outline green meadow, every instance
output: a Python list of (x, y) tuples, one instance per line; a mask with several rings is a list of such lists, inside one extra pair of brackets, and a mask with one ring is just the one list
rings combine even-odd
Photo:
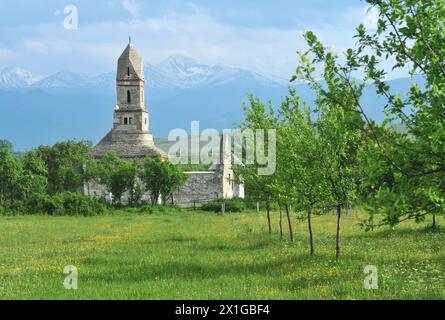
[[(335, 260), (335, 242), (336, 216), (332, 215), (314, 217), (315, 255), (310, 257), (306, 222), (294, 220), (296, 242), (280, 239), (277, 212), (273, 216), (274, 235), (268, 235), (265, 214), (249, 213), (220, 215), (181, 210), (150, 213), (128, 210), (97, 217), (0, 216), (0, 299), (445, 299), (445, 233), (443, 228), (432, 233), (427, 227), (430, 221), (421, 224), (405, 223), (394, 229), (385, 228), (365, 233), (358, 224), (365, 216), (358, 213), (345, 216), (342, 225), (342, 255), (339, 261)], [(379, 288), (375, 290), (364, 290), (364, 268), (369, 264), (377, 267)], [(78, 290), (66, 290), (62, 284), (66, 276), (62, 271), (69, 264), (78, 268)], [(439, 219), (439, 225), (445, 225), (445, 219)]]

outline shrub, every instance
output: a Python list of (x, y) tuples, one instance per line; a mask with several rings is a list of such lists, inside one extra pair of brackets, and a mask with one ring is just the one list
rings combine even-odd
[(221, 205), (224, 201), (225, 205), (225, 211), (234, 213), (238, 212), (242, 212), (246, 210), (246, 204), (244, 200), (245, 199), (237, 198), (232, 198), (234, 199), (219, 200), (215, 200), (205, 204), (201, 207), (202, 210), (210, 212), (220, 212), (221, 210)]
[(96, 198), (70, 192), (66, 192), (59, 195), (61, 197), (64, 209), (64, 215), (76, 215), (91, 216), (100, 215), (106, 212), (106, 205)]
[(106, 206), (99, 199), (70, 192), (66, 192), (51, 196), (47, 195), (42, 195), (36, 194), (20, 207), (17, 207), (18, 203), (14, 209), (15, 212), (45, 214), (58, 216), (67, 215), (75, 215), (92, 216), (102, 214), (106, 211)]
[(30, 214), (36, 213), (52, 215), (63, 215), (65, 212), (62, 199), (59, 195), (50, 196), (43, 194), (34, 194), (31, 198), (27, 200), (23, 208), (15, 208), (14, 211), (24, 213), (32, 213)]

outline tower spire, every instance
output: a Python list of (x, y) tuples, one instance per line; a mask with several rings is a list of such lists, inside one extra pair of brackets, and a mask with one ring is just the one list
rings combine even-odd
[(129, 45), (133, 44), (132, 43), (131, 36), (129, 36)]

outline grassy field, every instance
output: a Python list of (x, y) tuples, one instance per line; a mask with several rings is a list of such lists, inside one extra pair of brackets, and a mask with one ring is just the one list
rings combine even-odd
[[(145, 214), (135, 211), (100, 217), (44, 217), (40, 216), (0, 217), (0, 299), (7, 299), (396, 299), (445, 299), (445, 234), (443, 230), (436, 232), (427, 231), (424, 224), (407, 223), (392, 230), (387, 229), (366, 233), (356, 224), (363, 218), (356, 214), (345, 217), (342, 227), (343, 254), (339, 262), (335, 261), (335, 215), (330, 215), (314, 218), (316, 255), (312, 257), (308, 254), (308, 241), (305, 221), (297, 222), (295, 243), (279, 239), (277, 218), (274, 214), (274, 235), (268, 236), (265, 214), (248, 213), (222, 216), (200, 212), (181, 212)], [(79, 273), (79, 290), (65, 290), (63, 268), (67, 265), (76, 265)], [(379, 290), (363, 289), (364, 269), (368, 264), (378, 267)], [(438, 224), (445, 225), (445, 219), (440, 219)]]

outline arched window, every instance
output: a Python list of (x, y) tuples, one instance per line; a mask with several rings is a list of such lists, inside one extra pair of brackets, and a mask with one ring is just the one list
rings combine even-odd
[(127, 103), (131, 103), (131, 97), (130, 90), (128, 90), (127, 93)]

